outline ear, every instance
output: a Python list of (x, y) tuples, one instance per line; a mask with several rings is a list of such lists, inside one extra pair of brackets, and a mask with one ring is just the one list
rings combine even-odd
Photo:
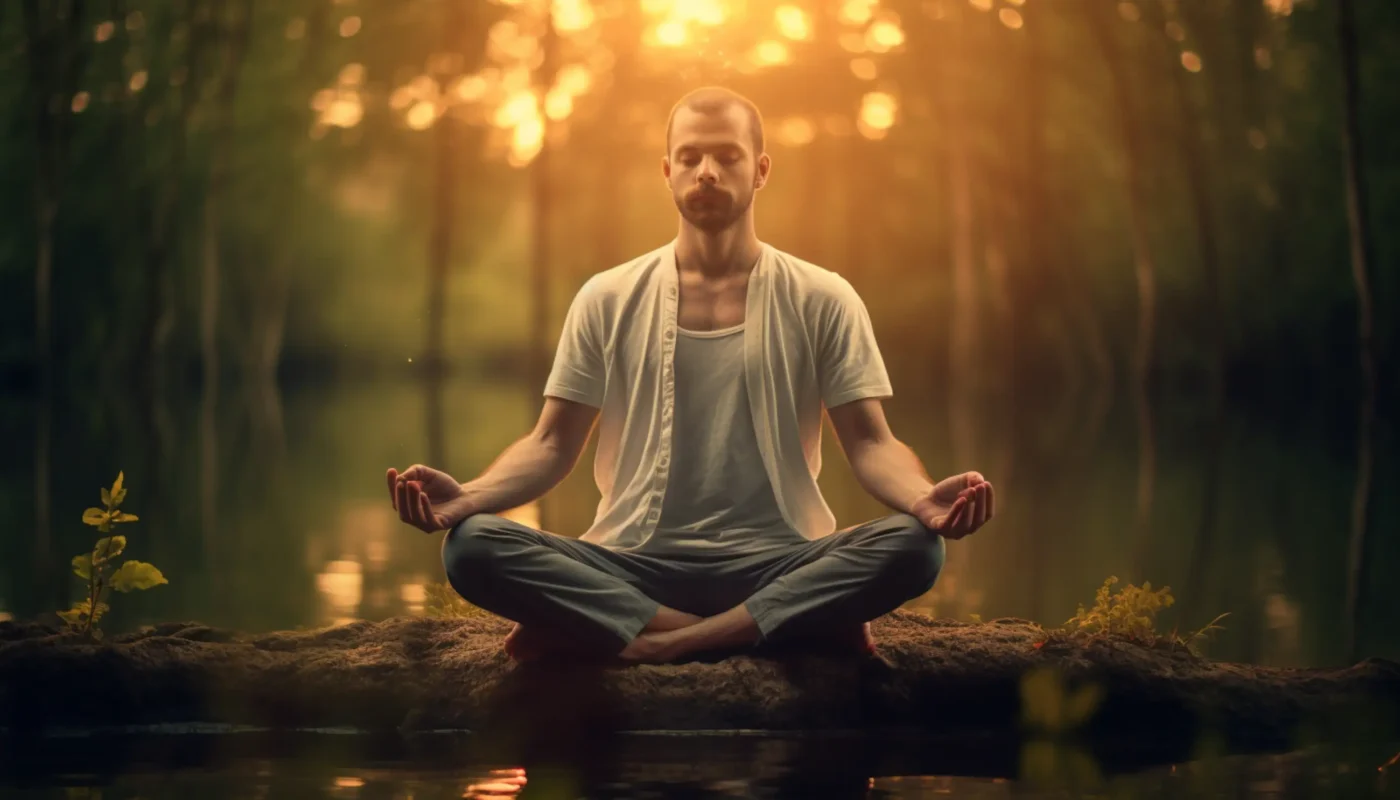
[(771, 171), (772, 164), (770, 156), (765, 152), (758, 159), (754, 185), (756, 190), (761, 189), (765, 186)]
[(669, 160), (669, 156), (663, 156), (661, 163), (663, 176), (669, 185), (671, 174), (671, 165)]

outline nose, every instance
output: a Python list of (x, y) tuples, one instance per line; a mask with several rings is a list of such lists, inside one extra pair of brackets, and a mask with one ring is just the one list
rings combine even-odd
[(713, 157), (707, 155), (702, 157), (701, 162), (697, 171), (697, 180), (704, 183), (714, 184), (718, 180), (718, 172), (716, 168), (716, 163)]

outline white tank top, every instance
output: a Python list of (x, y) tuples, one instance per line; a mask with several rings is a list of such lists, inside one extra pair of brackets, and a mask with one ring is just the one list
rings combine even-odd
[(757, 440), (745, 381), (743, 323), (717, 331), (690, 331), (679, 328), (674, 360), (675, 382), (675, 411), (672, 431), (671, 470), (656, 531), (645, 546), (647, 550), (718, 546), (735, 551), (803, 540), (784, 520), (765, 470)]

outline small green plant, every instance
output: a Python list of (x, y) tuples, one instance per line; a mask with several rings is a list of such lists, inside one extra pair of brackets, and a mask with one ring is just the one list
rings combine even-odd
[(425, 587), (424, 615), (429, 617), (450, 618), (473, 618), (491, 616), (490, 613), (466, 601), (447, 582), (442, 583), (429, 583)]
[(101, 618), (110, 608), (106, 600), (112, 589), (122, 592), (148, 589), (168, 582), (159, 569), (149, 563), (133, 560), (125, 561), (117, 568), (112, 561), (124, 551), (127, 541), (124, 535), (111, 535), (112, 525), (138, 521), (138, 516), (119, 510), (127, 492), (123, 485), (124, 474), (120, 472), (111, 489), (101, 488), (101, 495), (105, 508), (89, 507), (83, 514), (83, 523), (96, 527), (106, 536), (98, 539), (92, 551), (75, 557), (72, 561), (74, 574), (87, 581), (86, 597), (73, 603), (72, 608), (58, 613), (70, 629), (101, 640), (102, 632), (97, 626)]
[(1227, 614), (1221, 614), (1201, 629), (1187, 636), (1179, 635), (1176, 630), (1164, 635), (1156, 632), (1156, 618), (1159, 611), (1173, 605), (1175, 601), (1168, 586), (1153, 591), (1150, 581), (1140, 587), (1130, 584), (1125, 585), (1114, 594), (1110, 588), (1120, 580), (1111, 575), (1097, 591), (1093, 608), (1086, 609), (1081, 603), (1075, 616), (1066, 622), (1066, 627), (1071, 634), (1086, 634), (1092, 637), (1116, 636), (1151, 645), (1164, 643), (1184, 647), (1199, 656), (1198, 643), (1212, 633), (1224, 629), (1218, 624)]

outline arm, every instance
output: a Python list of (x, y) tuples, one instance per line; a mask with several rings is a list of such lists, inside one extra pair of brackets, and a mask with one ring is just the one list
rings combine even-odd
[(958, 539), (975, 532), (994, 515), (994, 488), (978, 471), (961, 473), (934, 483), (928, 476), (921, 462), (909, 447), (895, 438), (889, 428), (879, 399), (868, 398), (829, 408), (828, 413), (858, 481), (870, 494), (895, 510), (912, 515), (926, 526), (947, 538)]
[(917, 455), (906, 445), (896, 438), (889, 428), (880, 400), (871, 398), (856, 401), (828, 409), (828, 414), (857, 480), (866, 491), (892, 509), (904, 513), (915, 513), (915, 504), (930, 494), (934, 485)]
[(512, 444), (478, 477), (461, 485), (469, 515), (477, 513), (495, 513), (526, 504), (541, 497), (566, 477), (575, 465), (590, 435), (599, 410), (589, 405), (555, 397), (547, 397), (540, 417), (533, 431)]

